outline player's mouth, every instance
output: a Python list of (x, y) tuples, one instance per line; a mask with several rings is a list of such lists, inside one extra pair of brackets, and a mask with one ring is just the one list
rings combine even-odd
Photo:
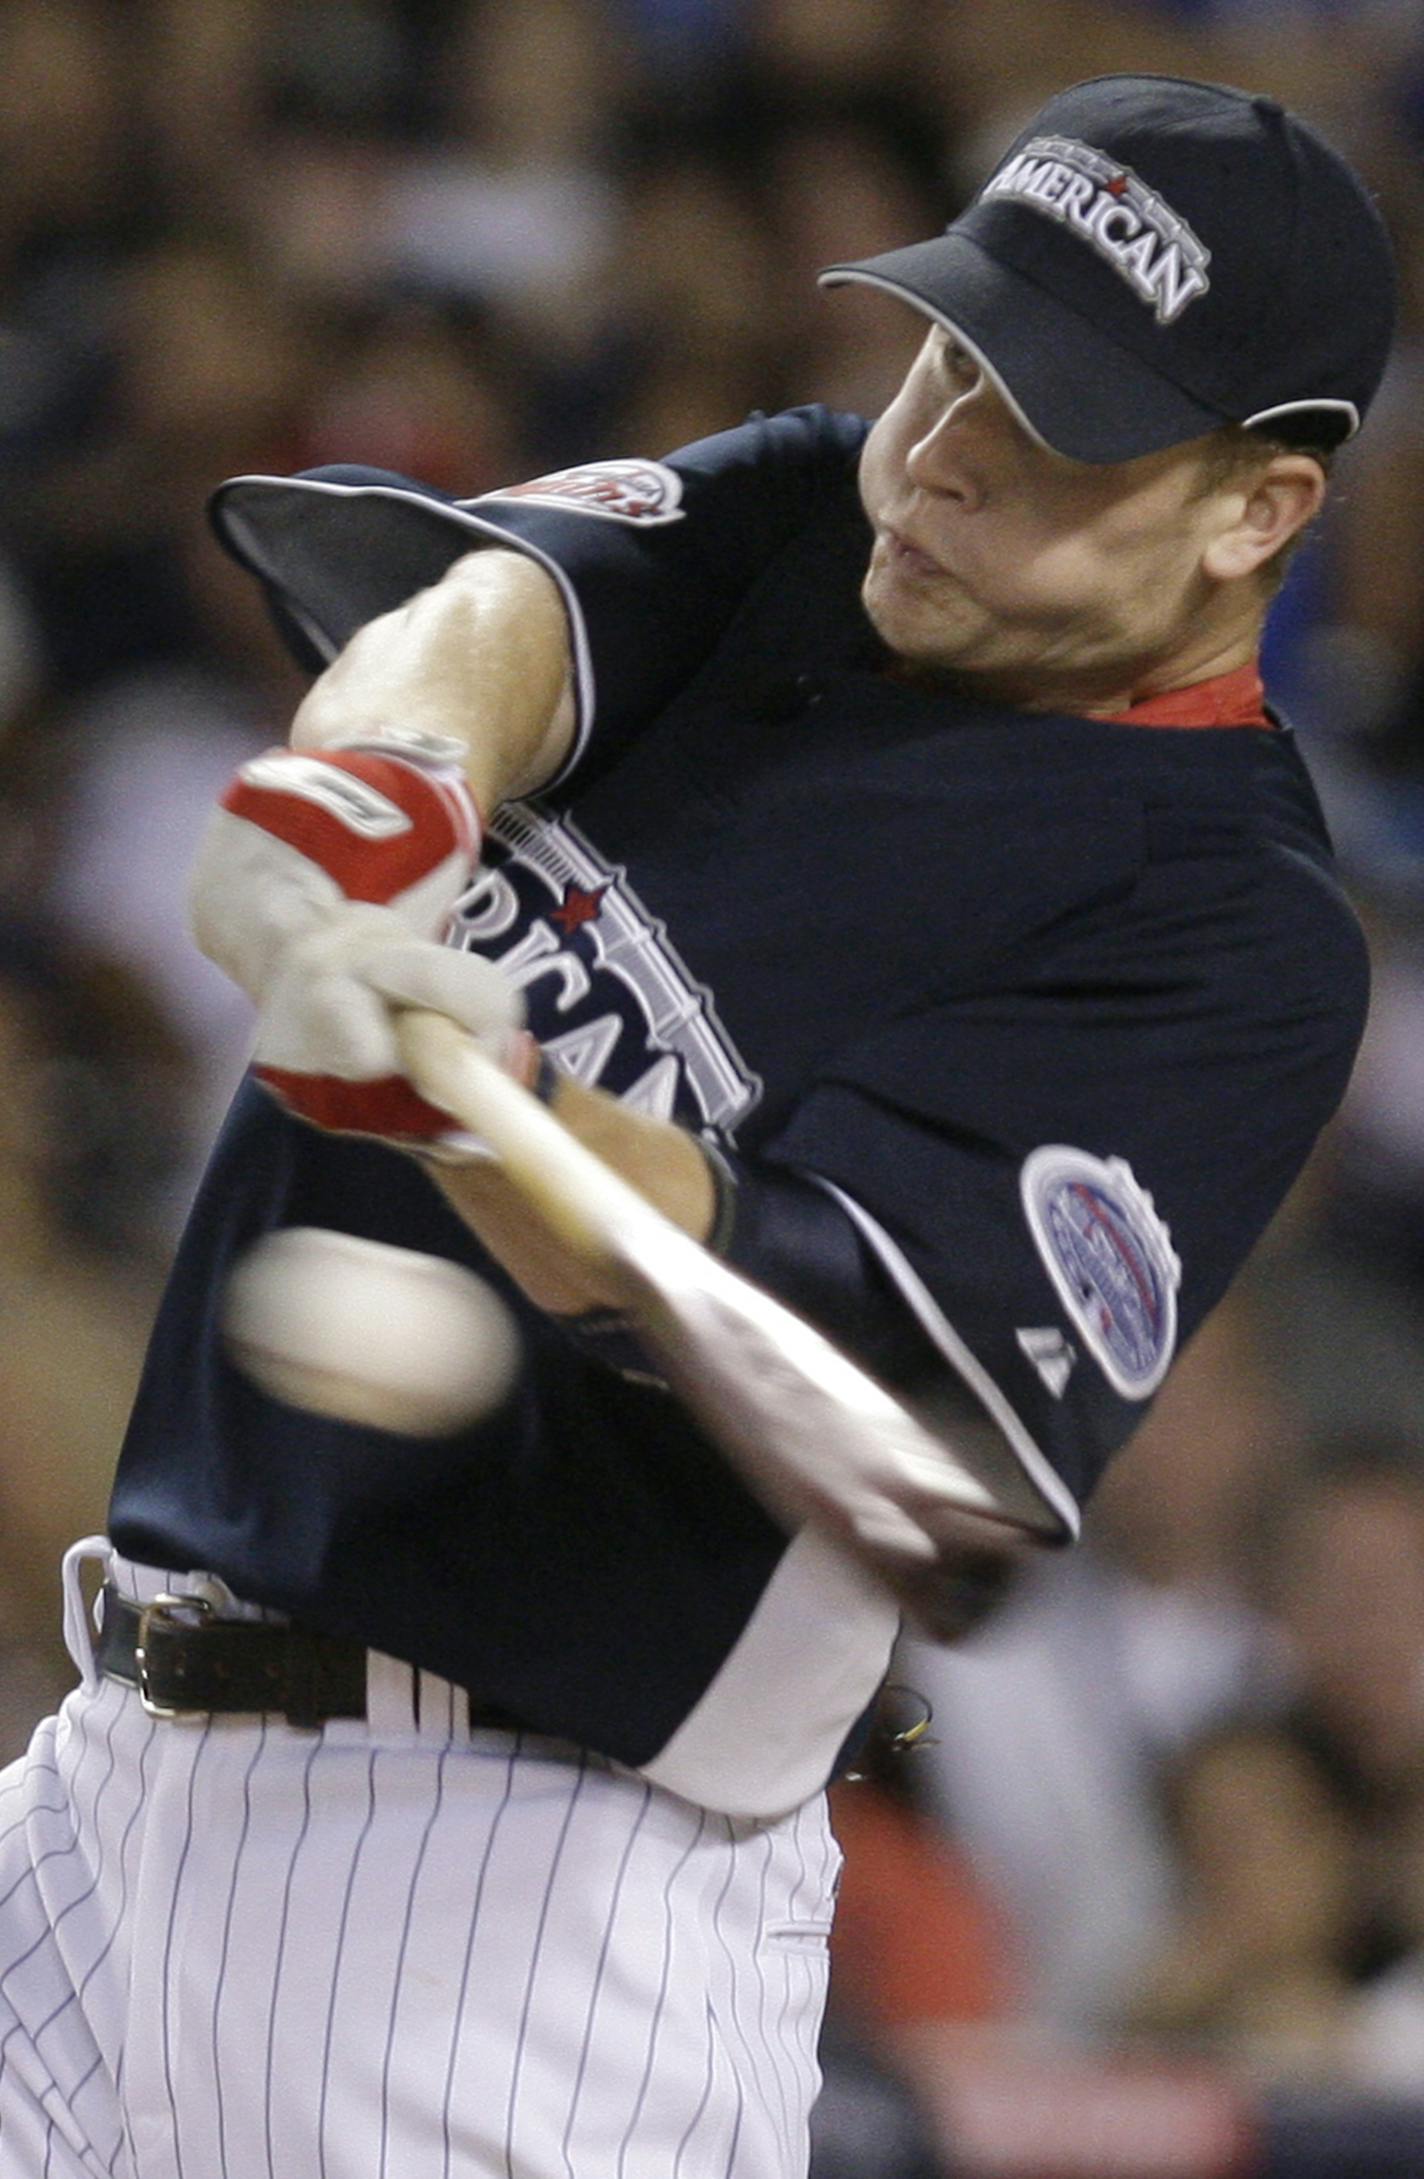
[(924, 578), (942, 577), (948, 573), (942, 563), (899, 531), (887, 526), (881, 530), (881, 540), (889, 563), (896, 572)]

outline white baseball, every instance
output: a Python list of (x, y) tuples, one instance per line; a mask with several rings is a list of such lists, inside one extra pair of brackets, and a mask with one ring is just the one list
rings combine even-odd
[(519, 1335), (510, 1311), (487, 1284), (452, 1261), (324, 1229), (294, 1226), (267, 1234), (243, 1255), (230, 1277), (223, 1315), (224, 1333), (232, 1359), (271, 1396), (322, 1414), (415, 1437), (448, 1435), (496, 1407), (512, 1384), (522, 1354)]

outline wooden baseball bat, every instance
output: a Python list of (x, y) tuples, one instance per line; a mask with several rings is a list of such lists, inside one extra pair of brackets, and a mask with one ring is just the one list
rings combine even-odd
[(960, 1422), (951, 1432), (917, 1415), (796, 1313), (713, 1257), (604, 1164), (445, 1016), (412, 1009), (397, 1024), (403, 1061), (421, 1092), (489, 1145), (519, 1195), (576, 1260), (615, 1280), (629, 1318), (660, 1374), (773, 1515), (792, 1529), (813, 1521), (887, 1585), (924, 1630), (942, 1639), (961, 1633), (991, 1600), (1030, 1544), (1065, 1541), (1064, 1524), (993, 1429)]

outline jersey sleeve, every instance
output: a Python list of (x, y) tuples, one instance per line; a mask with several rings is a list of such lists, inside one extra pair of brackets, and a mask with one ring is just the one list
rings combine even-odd
[(358, 628), (433, 583), (470, 550), (500, 545), (527, 553), (556, 580), (568, 616), (577, 701), (577, 736), (560, 785), (595, 745), (606, 758), (661, 710), (708, 658), (753, 583), (830, 494), (853, 499), (856, 458), (867, 428), (862, 420), (814, 406), (761, 417), (656, 459), (597, 461), (464, 501), (394, 473), (349, 466), (326, 467), (294, 477), (243, 476), (227, 481), (214, 496), (209, 510), (220, 543), (264, 585), (289, 644), (309, 671), (329, 663)]
[(917, 1356), (905, 1341), (890, 1373), (977, 1445), (985, 1476), (1065, 1538), (1076, 1534), (1082, 1509), (1110, 1456), (1139, 1424), (1179, 1348), (1220, 1298), (1291, 1185), (1344, 1090), (1363, 1020), (1367, 975), (1357, 929), (1344, 917), (1304, 917), (1296, 930), (1279, 920), (1273, 946), (1243, 923), (1237, 931), (1241, 984), (1215, 971), (1209, 936), (1196, 959), (1179, 930), (1157, 960), (1124, 942), (1115, 991), (1110, 945), (1044, 955), (1032, 973), (950, 999), (844, 1051), (745, 1168), (746, 1216), (729, 1254), (741, 1270), (817, 1307), (798, 1262), (808, 1251), (778, 1245), (784, 1221), (766, 1208), (794, 1179), (837, 1204), (921, 1334)]

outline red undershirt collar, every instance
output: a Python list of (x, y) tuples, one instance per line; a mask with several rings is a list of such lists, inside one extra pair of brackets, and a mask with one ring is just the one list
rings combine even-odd
[(1264, 688), (1258, 664), (1254, 661), (1235, 669), (1188, 686), (1146, 698), (1111, 718), (1110, 722), (1161, 727), (1269, 727), (1272, 723), (1264, 709)]

